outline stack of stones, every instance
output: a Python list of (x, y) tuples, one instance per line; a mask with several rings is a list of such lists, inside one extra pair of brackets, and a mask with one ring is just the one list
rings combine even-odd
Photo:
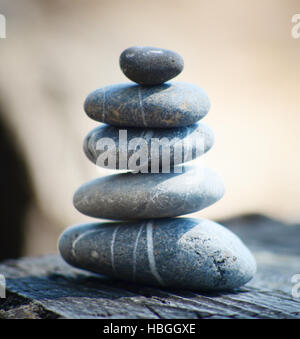
[[(183, 59), (177, 53), (164, 49), (145, 47), (133, 47), (125, 50), (120, 57), (120, 66), (125, 75), (137, 84), (131, 83), (113, 85), (98, 89), (90, 94), (85, 101), (85, 111), (89, 117), (103, 123), (89, 133), (84, 142), (84, 150), (87, 157), (99, 166), (128, 171), (95, 179), (81, 186), (74, 195), (74, 205), (80, 212), (91, 217), (118, 220), (118, 222), (101, 222), (79, 225), (68, 228), (60, 237), (59, 248), (62, 257), (73, 266), (126, 281), (169, 287), (174, 287), (198, 290), (226, 290), (236, 288), (248, 282), (254, 276), (256, 265), (253, 256), (237, 236), (221, 225), (205, 219), (175, 217), (198, 211), (214, 203), (223, 196), (224, 188), (220, 177), (210, 169), (204, 167), (197, 161), (185, 162), (200, 156), (212, 147), (214, 140), (212, 131), (205, 124), (197, 122), (207, 114), (210, 104), (206, 93), (196, 85), (178, 82), (167, 82), (183, 70)], [(175, 147), (183, 141), (191, 151), (192, 157), (185, 157), (184, 148), (175, 162)], [(162, 148), (154, 148), (164, 138), (170, 140), (170, 152), (165, 160)], [(170, 165), (169, 171), (163, 165)]]

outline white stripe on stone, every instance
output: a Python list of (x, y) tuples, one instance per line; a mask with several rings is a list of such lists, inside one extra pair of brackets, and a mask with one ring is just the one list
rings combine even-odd
[(141, 93), (141, 89), (139, 86), (138, 91), (139, 101), (140, 105), (142, 118), (144, 126), (147, 127), (147, 123), (145, 118), (145, 114), (143, 106)]
[(162, 279), (157, 270), (156, 265), (154, 254), (153, 243), (153, 222), (149, 221), (147, 224), (147, 249), (149, 264), (150, 270), (153, 275), (156, 279), (161, 285), (165, 285), (165, 284)]
[(73, 241), (71, 251), (73, 256), (76, 258), (76, 245), (78, 242), (79, 241), (84, 237), (89, 234), (98, 232), (100, 230), (92, 230), (88, 231), (84, 233), (83, 233), (79, 236)]
[(115, 265), (114, 256), (114, 245), (116, 237), (116, 234), (120, 226), (117, 226), (114, 231), (112, 236), (111, 249), (111, 265), (114, 272), (116, 273)]
[(106, 104), (105, 106), (106, 102), (106, 87), (103, 87), (103, 100), (102, 115), (102, 121), (105, 122), (106, 114)]
[(133, 280), (135, 280), (136, 270), (136, 262), (137, 260), (136, 253), (139, 239), (145, 224), (143, 222), (142, 225), (141, 225), (137, 234), (137, 237), (134, 245), (133, 258)]

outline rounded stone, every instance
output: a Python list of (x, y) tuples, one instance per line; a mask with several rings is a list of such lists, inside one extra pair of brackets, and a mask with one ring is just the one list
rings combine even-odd
[(247, 248), (237, 236), (224, 227), (214, 222), (203, 219), (179, 218), (148, 220), (138, 222), (96, 223), (74, 226), (66, 230), (59, 239), (59, 250), (64, 260), (75, 267), (110, 276), (122, 280), (163, 287), (173, 287), (203, 291), (212, 291), (229, 290), (240, 287), (246, 283), (254, 276), (256, 269), (255, 259)]
[[(172, 173), (150, 173), (146, 174), (140, 173), (135, 174), (130, 172), (112, 175), (95, 179), (84, 184), (75, 192), (73, 200), (74, 205), (79, 212), (92, 217), (119, 220), (126, 220), (156, 218), (174, 217), (198, 211), (218, 201), (224, 195), (224, 186), (218, 174), (208, 168), (191, 163), (193, 164), (176, 167)], [(183, 173), (173, 173), (179, 170)]]
[(142, 85), (159, 85), (177, 76), (183, 70), (184, 64), (183, 58), (178, 54), (170, 50), (152, 47), (135, 46), (137, 47), (131, 47), (123, 51), (120, 57), (120, 67), (124, 74), (131, 80)]
[(120, 129), (116, 127), (107, 125), (99, 126), (91, 131), (84, 140), (84, 151), (86, 155), (91, 161), (99, 166), (112, 169), (125, 169), (137, 171), (137, 168), (144, 169), (147, 173), (149, 168), (151, 172), (165, 171), (181, 163), (190, 161), (202, 155), (212, 147), (214, 142), (214, 136), (212, 130), (206, 125), (202, 123), (199, 123), (184, 127), (166, 129), (134, 128)]
[(160, 128), (181, 127), (193, 124), (204, 117), (207, 113), (210, 107), (209, 99), (204, 91), (196, 85), (182, 82), (169, 82), (158, 86), (148, 87), (125, 83), (108, 86), (98, 89), (89, 94), (85, 101), (84, 106), (85, 111), (89, 117), (97, 121), (120, 127), (149, 127)]

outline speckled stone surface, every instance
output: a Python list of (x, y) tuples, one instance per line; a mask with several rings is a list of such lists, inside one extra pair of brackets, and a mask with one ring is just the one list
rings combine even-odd
[(145, 220), (140, 222), (96, 223), (75, 226), (67, 229), (62, 235), (59, 241), (59, 250), (65, 261), (76, 267), (118, 278), (118, 279), (159, 286), (172, 286), (186, 289), (199, 290), (224, 290), (236, 288), (248, 282), (253, 276), (256, 270), (256, 264), (252, 255), (239, 238), (226, 228), (214, 222), (202, 219), (180, 218), (169, 219)]
[[(157, 163), (157, 169), (162, 168), (163, 161), (171, 166), (192, 160), (208, 151), (214, 145), (214, 136), (212, 130), (206, 125), (202, 123), (198, 123), (189, 126), (177, 128), (163, 129), (130, 128), (122, 129), (107, 125), (99, 126), (91, 131), (84, 140), (84, 151), (87, 157), (94, 163), (100, 166), (112, 169), (135, 169), (130, 167), (131, 162), (137, 163), (136, 154), (138, 144), (141, 153), (138, 157), (140, 166), (150, 168), (152, 174), (155, 167), (151, 165), (151, 159)], [(136, 138), (141, 138), (140, 142), (136, 144)], [(114, 161), (103, 161), (108, 158)], [(161, 142), (161, 147), (158, 146)], [(108, 142), (106, 138), (109, 138)]]
[(180, 127), (190, 125), (203, 118), (207, 113), (210, 107), (209, 99), (204, 91), (194, 84), (179, 82), (169, 82), (158, 86), (148, 87), (127, 83), (113, 85), (104, 87), (96, 90), (89, 95), (84, 104), (85, 111), (89, 117), (95, 120), (117, 126), (134, 127), (152, 127), (159, 128)]
[(217, 173), (210, 169), (193, 163), (189, 165), (183, 165), (183, 173), (161, 173), (157, 174), (153, 173), (145, 174), (141, 173), (135, 174), (129, 172), (125, 173), (112, 175), (95, 179), (81, 186), (74, 194), (73, 202), (78, 211), (88, 216), (108, 219), (123, 220), (174, 217), (198, 211), (218, 201), (224, 195), (224, 186), (221, 179)]
[(120, 57), (120, 66), (124, 74), (131, 80), (142, 85), (159, 85), (175, 77), (183, 70), (184, 64), (183, 58), (178, 54), (170, 50), (152, 47), (135, 46), (137, 47), (131, 47), (123, 51)]

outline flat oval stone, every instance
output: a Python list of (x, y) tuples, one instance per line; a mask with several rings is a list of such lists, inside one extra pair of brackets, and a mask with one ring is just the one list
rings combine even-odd
[(131, 80), (142, 85), (159, 85), (175, 77), (183, 70), (184, 64), (183, 58), (178, 54), (170, 50), (152, 47), (135, 46), (137, 47), (131, 47), (123, 51), (120, 57), (120, 67), (124, 74)]
[(145, 174), (141, 173), (135, 174), (130, 172), (112, 175), (95, 179), (84, 184), (75, 192), (73, 200), (74, 205), (79, 212), (92, 217), (121, 220), (174, 217), (198, 211), (218, 201), (224, 195), (224, 186), (218, 174), (208, 168), (194, 164), (181, 166), (182, 173), (153, 173)]
[(98, 89), (91, 93), (85, 101), (84, 106), (85, 111), (89, 117), (95, 120), (112, 125), (123, 127), (149, 127), (160, 128), (181, 127), (193, 124), (204, 117), (208, 112), (210, 105), (209, 99), (204, 91), (194, 84), (179, 82), (170, 82), (158, 86), (148, 87), (125, 83), (108, 86)]
[(75, 267), (110, 276), (122, 280), (163, 287), (173, 287), (203, 291), (208, 290), (216, 291), (223, 290), (230, 290), (242, 286), (252, 278), (256, 270), (255, 260), (250, 252), (238, 237), (226, 228), (214, 222), (205, 219), (176, 218), (170, 219), (147, 220), (138, 222), (100, 223), (85, 224), (68, 228), (59, 239), (59, 250), (64, 260)]
[(153, 173), (161, 171), (168, 172), (175, 165), (190, 161), (202, 155), (212, 147), (214, 142), (214, 136), (212, 130), (206, 125), (202, 123), (198, 123), (185, 127), (165, 129), (135, 128), (120, 129), (116, 127), (107, 125), (99, 126), (91, 131), (84, 140), (84, 151), (86, 155), (91, 161), (99, 166), (112, 169), (127, 169), (137, 171), (137, 168), (143, 168), (143, 173), (148, 173), (148, 169)]

